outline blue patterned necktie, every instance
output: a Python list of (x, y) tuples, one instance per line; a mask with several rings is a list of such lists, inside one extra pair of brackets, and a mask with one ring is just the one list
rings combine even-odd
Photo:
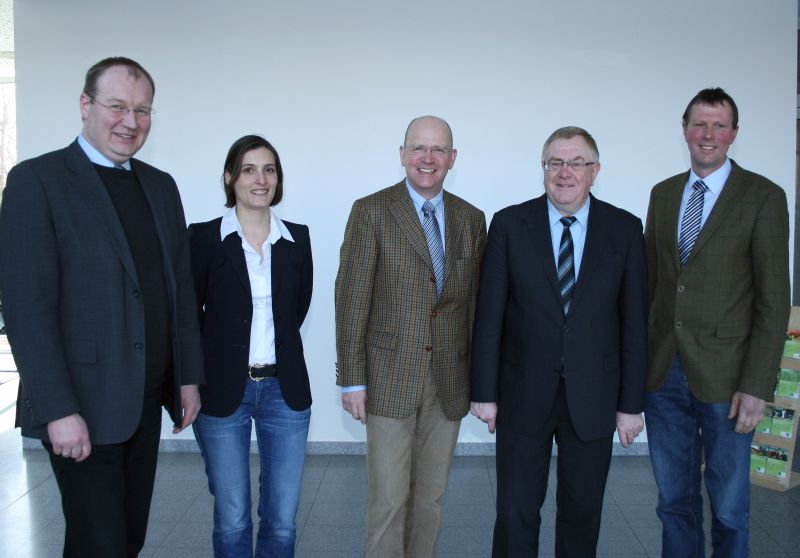
[(563, 230), (559, 248), (557, 276), (564, 314), (568, 314), (575, 284), (574, 259), (573, 242), (570, 227), (577, 219), (573, 216), (563, 217), (559, 220), (563, 226)]
[(704, 200), (704, 195), (708, 188), (706, 184), (701, 180), (697, 180), (692, 186), (693, 190), (687, 203), (685, 211), (682, 220), (680, 238), (678, 244), (679, 261), (682, 269), (686, 267), (687, 262), (700, 231)]
[(436, 284), (436, 290), (437, 300), (441, 295), (443, 287), (444, 263), (444, 252), (440, 230), (434, 206), (429, 200), (423, 204), (422, 209), (424, 216), (423, 223), (423, 227), (431, 258)]

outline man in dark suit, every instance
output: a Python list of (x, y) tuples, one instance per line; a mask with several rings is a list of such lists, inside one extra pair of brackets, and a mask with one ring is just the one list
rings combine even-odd
[[(720, 88), (702, 90), (692, 99), (683, 115), (683, 132), (689, 150), (691, 169), (657, 184), (652, 190), (645, 231), (650, 297), (650, 360), (646, 387), (645, 410), (651, 459), (659, 493), (657, 511), (662, 523), (662, 555), (668, 557), (704, 557), (703, 509), (700, 479), (704, 476), (712, 510), (712, 536), (715, 556), (746, 557), (749, 550), (749, 460), (754, 428), (763, 417), (766, 400), (772, 400), (789, 315), (788, 214), (785, 192), (763, 176), (744, 170), (726, 156), (738, 132), (738, 110), (732, 98)], [(701, 476), (701, 461), (706, 465)]]
[(493, 218), (481, 267), (480, 287), (473, 335), (471, 413), (487, 423), (491, 433), (497, 425), (497, 511), (492, 556), (537, 556), (541, 506), (545, 498), (553, 436), (558, 444), (556, 555), (582, 557), (595, 555), (606, 478), (608, 472), (615, 426), (623, 446), (628, 447), (643, 428), (641, 415), (646, 362), (646, 273), (641, 221), (629, 213), (594, 198), (589, 192), (600, 169), (597, 146), (589, 132), (577, 127), (558, 128), (545, 143), (542, 154), (546, 195), (500, 211)]
[(176, 433), (192, 423), (200, 407), (197, 385), (204, 379), (184, 216), (176, 185), (169, 175), (131, 157), (143, 146), (150, 129), (154, 86), (151, 76), (138, 63), (126, 58), (108, 58), (89, 69), (79, 105), (84, 126), (78, 139), (66, 148), (18, 164), (9, 175), (0, 212), (0, 284), (9, 339), (21, 378), (16, 420), (24, 436), (41, 439), (48, 453), (61, 494), (66, 526), (64, 556), (136, 556), (144, 542), (160, 437), (161, 403), (169, 400)]
[(470, 344), (480, 257), (486, 238), (484, 213), (460, 198), (443, 190), (443, 183), (456, 158), (450, 126), (440, 118), (425, 115), (410, 122), (399, 154), (407, 176), (403, 181), (355, 202), (346, 228), (336, 285), (336, 338), (338, 361), (337, 383), (343, 387), (342, 405), (354, 418), (367, 424), (368, 499), (366, 556), (374, 558), (435, 556), (443, 496), (462, 417), (469, 409), (468, 384)]

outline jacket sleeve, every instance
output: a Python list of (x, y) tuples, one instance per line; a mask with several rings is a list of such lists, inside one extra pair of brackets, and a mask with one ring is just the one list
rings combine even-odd
[(356, 200), (349, 216), (340, 253), (340, 262), (335, 287), (335, 307), (337, 362), (337, 385), (346, 386), (367, 385), (366, 356), (366, 336), (370, 313), (379, 247), (375, 233), (363, 202)]
[(629, 414), (642, 413), (648, 362), (648, 289), (645, 247), (641, 221), (636, 219), (636, 223), (630, 226), (627, 238), (627, 252), (620, 293), (620, 325), (621, 375), (617, 411)]
[(302, 261), (301, 282), (299, 292), (297, 312), (298, 320), (298, 327), (300, 327), (306, 318), (310, 306), (313, 290), (313, 263), (311, 246), (309, 230), (307, 226), (303, 226), (303, 239), (301, 245), (303, 252)]
[(174, 225), (176, 229), (178, 248), (174, 265), (176, 285), (176, 306), (178, 345), (180, 353), (180, 385), (202, 384), (205, 380), (203, 366), (203, 361), (197, 315), (197, 300), (195, 293), (190, 252), (189, 233), (187, 229), (184, 213), (177, 187), (170, 178), (174, 199)]
[(481, 262), (481, 268), (476, 310), (473, 328), (471, 365), (471, 402), (497, 402), (501, 343), (509, 286), (506, 231), (503, 226), (502, 218), (495, 215), (491, 224)]
[(60, 261), (59, 244), (43, 179), (32, 165), (23, 163), (10, 170), (0, 209), (0, 289), (7, 332), (29, 407), (36, 424), (44, 424), (80, 411), (66, 361), (59, 319), (60, 297)]
[(789, 224), (786, 197), (782, 189), (775, 187), (760, 208), (752, 235), (751, 246), (754, 298), (754, 313), (747, 352), (743, 361), (739, 391), (767, 400), (772, 400), (790, 311), (788, 253)]

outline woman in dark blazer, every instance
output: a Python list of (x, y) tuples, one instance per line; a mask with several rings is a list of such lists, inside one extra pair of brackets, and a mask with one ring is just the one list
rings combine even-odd
[(249, 459), (251, 431), (255, 424), (260, 462), (258, 515), (260, 520), (255, 548), (255, 557), (294, 556), (295, 518), (299, 500), (306, 442), (310, 416), (311, 396), (300, 331), (312, 296), (312, 260), (308, 227), (280, 220), (270, 208), (280, 202), (283, 190), (283, 172), (277, 150), (261, 136), (247, 135), (234, 142), (224, 164), (223, 182), (228, 210), (220, 219), (189, 225), (193, 273), (198, 301), (207, 384), (200, 388), (202, 408), (193, 429), (203, 456), (214, 502), (213, 544), (215, 557), (253, 556)]

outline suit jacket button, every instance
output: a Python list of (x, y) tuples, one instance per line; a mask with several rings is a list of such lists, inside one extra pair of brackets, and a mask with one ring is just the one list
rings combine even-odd
[(134, 290), (133, 292), (132, 290), (132, 295), (136, 298), (140, 298), (140, 291), (138, 290)]
[(134, 344), (135, 349), (140, 350), (143, 348), (143, 343), (139, 342), (138, 342)]
[(683, 327), (683, 325), (681, 321), (677, 321), (675, 325), (676, 328), (679, 329)]
[(438, 314), (436, 311), (434, 311), (431, 313), (431, 317), (433, 318), (436, 318)]
[(432, 347), (430, 346), (426, 346), (424, 350), (427, 352), (431, 352), (432, 351)]
[(429, 278), (430, 282), (435, 283), (436, 281), (435, 277), (433, 276), (432, 276)]
[(678, 285), (677, 290), (678, 293), (683, 293), (685, 290), (685, 286), (683, 285)]

